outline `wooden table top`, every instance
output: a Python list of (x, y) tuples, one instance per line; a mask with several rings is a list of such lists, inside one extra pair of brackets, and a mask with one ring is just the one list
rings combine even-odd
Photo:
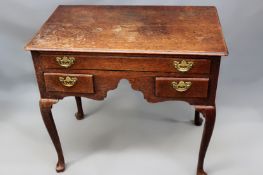
[(59, 6), (36, 35), (26, 47), (27, 50), (36, 51), (63, 51), (86, 52), (113, 53), (150, 54), (210, 55), (219, 56), (227, 55), (228, 51), (223, 36), (216, 8), (214, 7), (154, 6)]

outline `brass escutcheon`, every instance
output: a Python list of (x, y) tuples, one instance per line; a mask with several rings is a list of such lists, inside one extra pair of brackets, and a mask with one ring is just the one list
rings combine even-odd
[(65, 56), (61, 57), (56, 57), (56, 61), (57, 61), (59, 65), (65, 68), (68, 68), (74, 64), (75, 60), (75, 58), (74, 57), (70, 57)]
[(78, 79), (75, 77), (65, 76), (67, 77), (59, 77), (59, 80), (63, 86), (67, 87), (71, 87), (75, 85)]
[(182, 60), (181, 62), (175, 61), (173, 62), (176, 69), (180, 72), (187, 72), (191, 69), (194, 64), (194, 62), (190, 61)]
[(191, 87), (192, 83), (190, 82), (179, 81), (179, 83), (174, 81), (171, 83), (171, 84), (174, 89), (179, 92), (185, 92), (186, 91)]

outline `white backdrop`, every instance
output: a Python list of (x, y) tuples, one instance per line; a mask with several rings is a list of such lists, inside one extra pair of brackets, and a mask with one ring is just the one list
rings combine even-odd
[[(222, 59), (217, 98), (218, 111), (215, 132), (208, 152), (205, 166), (210, 175), (258, 175), (263, 174), (262, 164), (263, 160), (263, 107), (262, 96), (263, 77), (263, 60), (262, 56), (263, 44), (263, 1), (259, 0), (202, 0), (198, 1), (194, 0), (125, 0), (98, 1), (63, 0), (51, 1), (37, 0), (12, 0), (6, 1), (0, 0), (0, 131), (0, 174), (7, 175), (55, 174), (54, 168), (56, 157), (53, 147), (42, 122), (38, 106), (39, 96), (30, 54), (23, 49), (25, 45), (37, 31), (42, 24), (59, 4), (120, 4), (133, 5), (137, 4), (160, 5), (215, 5), (218, 9), (230, 55)], [(117, 90), (110, 92), (106, 101), (101, 102), (85, 99), (84, 103), (85, 113), (90, 117), (80, 122), (75, 120), (73, 114), (76, 107), (73, 98), (67, 98), (54, 107), (55, 118), (60, 134), (68, 168), (64, 174), (79, 174), (114, 175), (177, 174), (187, 175), (195, 172), (198, 150), (202, 129), (191, 125), (189, 121), (193, 119), (193, 109), (184, 103), (180, 102), (166, 102), (152, 105), (145, 102), (140, 92), (132, 91), (128, 82), (124, 80), (120, 84)]]

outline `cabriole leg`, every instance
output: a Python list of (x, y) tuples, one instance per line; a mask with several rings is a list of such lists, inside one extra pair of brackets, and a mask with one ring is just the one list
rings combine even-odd
[(194, 124), (197, 126), (201, 126), (203, 121), (203, 120), (200, 116), (200, 112), (199, 112), (195, 110), (195, 115)]
[(204, 167), (204, 160), (207, 150), (211, 137), (213, 132), (216, 116), (216, 111), (215, 106), (196, 106), (196, 110), (201, 113), (202, 113), (205, 119), (204, 129), (201, 144), (199, 154), (198, 164), (197, 169), (197, 175), (207, 175), (207, 174), (204, 170), (203, 165)]
[(84, 118), (84, 114), (83, 110), (82, 105), (81, 97), (77, 97), (77, 95), (75, 98), (77, 106), (77, 110), (78, 110), (75, 115), (78, 120), (82, 120)]
[(58, 172), (62, 172), (65, 170), (65, 166), (63, 152), (62, 150), (60, 140), (57, 131), (52, 114), (51, 110), (53, 105), (54, 104), (58, 102), (58, 100), (52, 99), (41, 99), (40, 102), (40, 108), (43, 120), (46, 127), (57, 152), (58, 160), (56, 167), (56, 171)]

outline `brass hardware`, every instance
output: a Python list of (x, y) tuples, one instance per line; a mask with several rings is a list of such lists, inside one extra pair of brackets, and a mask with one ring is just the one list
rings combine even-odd
[(191, 87), (192, 83), (190, 82), (179, 81), (179, 83), (174, 81), (171, 83), (171, 84), (174, 89), (179, 92), (185, 92), (186, 91)]
[(175, 61), (174, 60), (174, 65), (176, 69), (180, 72), (188, 72), (192, 67), (194, 63), (195, 62), (183, 60), (181, 62)]
[(74, 64), (75, 60), (75, 58), (74, 57), (70, 57), (65, 56), (61, 57), (56, 57), (56, 61), (57, 61), (59, 65), (65, 68), (68, 68)]
[(59, 77), (59, 80), (62, 84), (63, 85), (67, 87), (71, 87), (75, 85), (78, 79), (76, 77), (72, 77), (68, 76), (66, 77)]

